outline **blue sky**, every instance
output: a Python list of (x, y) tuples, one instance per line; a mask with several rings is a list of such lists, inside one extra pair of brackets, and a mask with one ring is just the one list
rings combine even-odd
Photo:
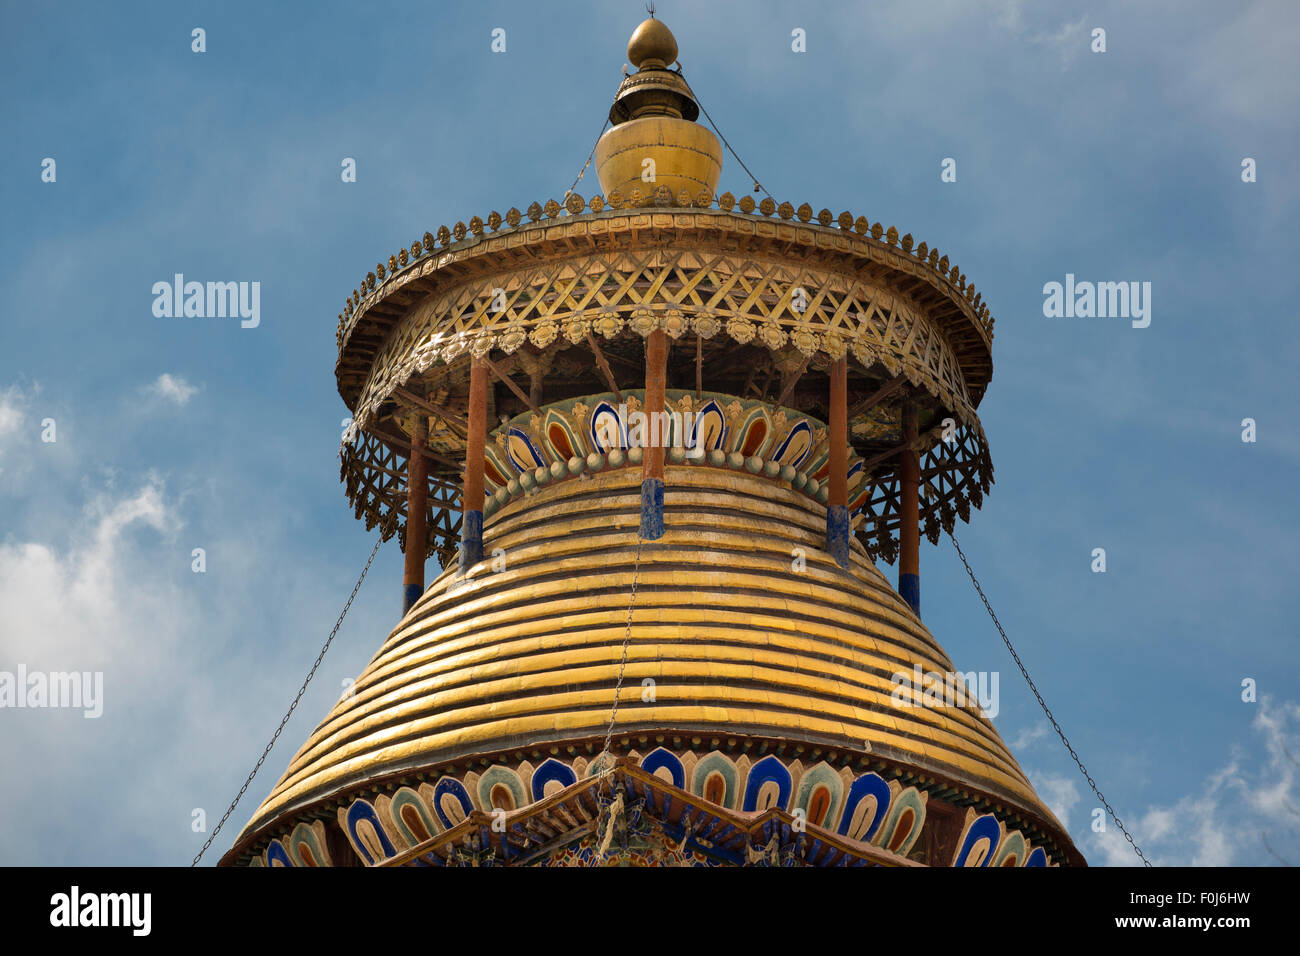
[[(373, 541), (346, 506), (335, 454), (346, 412), (333, 379), (337, 314), (362, 274), (428, 229), (561, 196), (589, 153), (620, 78), (627, 36), (645, 14), (641, 3), (498, 3), (398, 5), (206, 3), (3, 5), (0, 115), (0, 669), (103, 670), (104, 716), (92, 721), (70, 710), (0, 710), (1, 863), (187, 863), (207, 836), (191, 829), (196, 807), (214, 824), (269, 737), (338, 613)], [(957, 534), (1021, 655), (1108, 799), (1157, 863), (1300, 863), (1300, 697), (1297, 658), (1300, 427), (1295, 393), (1299, 73), (1293, 47), (1300, 11), (1290, 3), (662, 3), (657, 13), (676, 32), (687, 77), (724, 134), (776, 199), (862, 214), (937, 245), (973, 279), (997, 319), (992, 384), (980, 409), (997, 472), (992, 494)], [(1116, 832), (1092, 833), (1093, 798), (1023, 685), (947, 542), (921, 546), (923, 617), (961, 669), (1001, 672), (999, 730), (1094, 866), (1135, 861)], [(208, 860), (216, 860), (342, 687), (378, 647), (400, 611), (401, 556), (394, 541), (384, 547), (326, 663)], [(151, 286), (180, 272), (194, 279), (261, 282), (261, 323), (153, 317)], [(1152, 323), (1043, 317), (1043, 285), (1070, 274), (1094, 281), (1151, 281)], [(721, 185), (739, 195), (752, 186), (728, 154)], [(957, 183), (939, 182), (944, 157), (957, 159)], [(342, 158), (357, 159), (357, 183), (340, 181)], [(1107, 573), (1090, 572), (1093, 548), (1107, 549)], [(192, 28), (206, 29), (207, 53), (191, 53)], [(1092, 28), (1106, 29), (1106, 53), (1090, 52)], [(1258, 181), (1242, 183), (1242, 158), (1256, 159)], [(1258, 681), (1258, 701), (1241, 701), (1242, 679)], [(1244, 417), (1257, 420), (1258, 441), (1241, 442)], [(202, 547), (208, 571), (191, 573), (191, 549)], [(506, 29), (507, 52), (490, 52), (495, 27)], [(807, 53), (791, 52), (792, 29), (806, 31)], [(57, 182), (41, 182), (43, 158), (56, 160)], [(55, 419), (57, 442), (41, 441), (44, 419)], [(599, 191), (590, 172), (576, 191)]]

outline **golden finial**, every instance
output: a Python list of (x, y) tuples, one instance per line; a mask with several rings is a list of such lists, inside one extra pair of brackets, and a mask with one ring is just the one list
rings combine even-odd
[(678, 46), (673, 34), (662, 21), (657, 20), (651, 11), (651, 16), (639, 25), (630, 38), (627, 49), (628, 59), (632, 66), (641, 70), (648, 69), (665, 69), (678, 59)]
[[(602, 190), (611, 197), (615, 190), (628, 197), (638, 187), (653, 204), (672, 205), (686, 189), (689, 201), (703, 190), (713, 197), (721, 174), (722, 146), (713, 132), (696, 124), (701, 110), (684, 78), (668, 68), (678, 60), (678, 44), (670, 29), (652, 15), (637, 27), (628, 43), (627, 56), (636, 72), (625, 76), (609, 112), (610, 129), (599, 140), (593, 157)], [(642, 185), (646, 164), (653, 164), (654, 174), (650, 181), (667, 189), (667, 202)]]

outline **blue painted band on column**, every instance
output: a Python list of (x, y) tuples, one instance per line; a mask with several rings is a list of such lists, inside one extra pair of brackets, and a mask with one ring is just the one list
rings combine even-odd
[(919, 618), (920, 612), (920, 593), (919, 574), (899, 573), (899, 593)]
[(402, 612), (403, 616), (412, 608), (422, 595), (423, 589), (421, 585), (417, 584), (405, 584), (403, 590), (403, 608)]
[(481, 510), (464, 511), (462, 518), (461, 539), (459, 559), (459, 570), (461, 574), (465, 573), (474, 565), (481, 561), (483, 557), (483, 514)]
[(832, 505), (827, 507), (826, 520), (826, 550), (841, 568), (848, 570), (850, 566), (849, 531), (849, 518), (848, 507), (841, 505)]
[(662, 479), (654, 478), (645, 478), (641, 485), (640, 532), (641, 537), (648, 540), (656, 540), (662, 537), (664, 533), (663, 509), (664, 505), (664, 483)]

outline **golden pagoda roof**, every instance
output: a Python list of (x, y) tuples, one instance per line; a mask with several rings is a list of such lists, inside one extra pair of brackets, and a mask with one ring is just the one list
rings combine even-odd
[[(1037, 866), (1083, 861), (973, 698), (931, 705), (900, 697), (898, 675), (955, 675), (955, 664), (872, 562), (893, 559), (901, 520), (900, 451), (914, 456), (924, 480), (919, 520), (933, 542), (989, 490), (993, 468), (976, 410), (991, 379), (993, 317), (962, 271), (927, 243), (861, 215), (717, 191), (723, 154), (679, 68), (674, 35), (653, 16), (634, 32), (627, 53), (636, 71), (623, 79), (593, 157), (605, 196), (565, 196), (427, 232), (366, 274), (339, 317), (336, 380), (353, 419), (343, 439), (341, 476), (358, 517), (405, 542), (407, 455), (428, 458), (428, 547), (446, 566), (294, 757), (224, 860), (272, 866), (342, 862), (453, 865), (487, 851), (501, 861), (543, 859), (565, 838), (581, 841), (599, 811), (595, 783), (617, 758), (617, 783), (679, 841), (742, 864), (774, 827), (809, 822), (812, 842), (797, 841), (809, 861)], [(663, 476), (664, 536), (640, 541), (642, 448), (604, 431), (618, 408), (643, 402), (649, 338), (661, 343), (673, 412), (693, 413), (704, 453), (694, 460), (672, 447)], [(461, 575), (452, 551), (459, 539), (473, 363), (492, 372), (485, 417), (500, 422), (476, 466), (482, 477), (483, 558)], [(832, 431), (824, 425), (831, 366), (838, 366), (849, 455), (838, 449), (854, 536), (847, 570), (826, 552)], [(511, 831), (481, 836), (500, 812)]]

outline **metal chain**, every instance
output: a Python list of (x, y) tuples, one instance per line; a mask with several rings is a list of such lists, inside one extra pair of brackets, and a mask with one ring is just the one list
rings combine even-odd
[[(594, 153), (610, 122), (608, 113), (586, 161), (568, 190), (566, 190), (562, 198), (561, 203), (565, 200), (572, 194), (578, 183), (582, 179), (590, 165), (594, 157)], [(616, 92), (613, 102), (617, 102), (618, 93)]]
[[(758, 180), (739, 156), (713, 120), (696, 92), (690, 87), (690, 92), (708, 122), (723, 144), (742, 168), (749, 176), (755, 187), (755, 191), (762, 191), (767, 197), (775, 202), (771, 194)], [(567, 199), (584, 175), (592, 161), (596, 147), (609, 124), (609, 120), (607, 116), (589, 156), (575, 179), (562, 198)], [(685, 80), (685, 73), (679, 61), (677, 65), (677, 74)], [(618, 98), (616, 93), (615, 102)]]
[[(760, 183), (727, 140), (709, 114), (698, 95), (687, 83), (688, 87), (701, 111), (710, 125), (731, 154), (748, 175), (753, 182), (757, 191), (761, 190), (768, 198), (775, 202), (774, 197)], [(677, 74), (686, 80), (684, 70), (678, 61), (677, 66)]]
[(639, 573), (639, 567), (644, 539), (638, 527), (637, 544), (625, 633), (613, 705), (602, 751), (597, 759), (609, 752), (618, 708), (620, 700), (628, 654)]
[(376, 542), (364, 567), (340, 615), (298, 692), (266, 747), (234, 799), (191, 864), (192, 867), (196, 866), (206, 851), (211, 845), (251, 784), (303, 696), (307, 687), (317, 670), (336, 635), (358, 592), (384, 539), (382, 533)]
[(603, 136), (609, 122), (607, 117), (602, 127), (595, 143), (586, 161), (570, 187), (564, 193), (562, 200), (567, 200), (568, 196), (572, 194), (578, 183), (585, 174), (592, 161), (596, 147)]
[(1088, 784), (1120, 831), (1133, 848), (1146, 867), (1153, 865), (1145, 856), (1097, 786), (1059, 725), (1006, 634), (954, 535), (946, 531), (977, 592), (1008, 650), (1049, 721), (1086, 780)]
[[(610, 753), (610, 747), (625, 674), (639, 574), (639, 566), (644, 539), (638, 526), (637, 542), (627, 619), (618, 676), (616, 683), (614, 700), (602, 750), (592, 763), (599, 762)], [(614, 826), (614, 820), (602, 810), (597, 820), (597, 826), (593, 833), (593, 837), (600, 837), (600, 823), (603, 819), (606, 827)], [(598, 780), (605, 781), (604, 786), (609, 789), (607, 778), (614, 769), (610, 766), (602, 769), (595, 775)], [(593, 846), (592, 866), (600, 865), (602, 861), (597, 856)]]

